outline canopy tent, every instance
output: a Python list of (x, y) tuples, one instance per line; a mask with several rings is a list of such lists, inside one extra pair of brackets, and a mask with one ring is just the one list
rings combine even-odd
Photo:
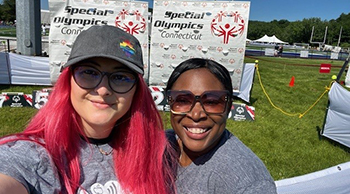
[(289, 44), (286, 42), (282, 41), (275, 36), (276, 35), (271, 36), (267, 36), (266, 33), (264, 36), (256, 40), (253, 40), (253, 42), (262, 43), (277, 44)]

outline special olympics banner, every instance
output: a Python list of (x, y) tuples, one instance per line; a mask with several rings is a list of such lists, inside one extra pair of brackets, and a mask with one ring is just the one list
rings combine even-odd
[(52, 92), (52, 88), (45, 88), (41, 90), (34, 90), (32, 93), (32, 106), (37, 109), (41, 109), (47, 102), (49, 98), (50, 93)]
[(250, 2), (238, 1), (229, 2), (211, 1), (174, 1), (154, 0), (153, 11), (151, 40), (150, 59), (150, 74), (149, 83), (156, 85), (166, 85), (168, 79), (173, 69), (181, 62), (187, 59), (196, 57), (203, 58), (209, 58), (218, 62), (225, 66), (231, 74), (233, 87), (235, 91), (239, 91), (243, 66), (246, 40), (249, 16)]
[(25, 94), (22, 92), (2, 92), (0, 95), (0, 108), (3, 107), (7, 106), (10, 107), (31, 107), (32, 105), (32, 96), (29, 94)]
[(255, 119), (255, 108), (251, 106), (245, 105), (247, 104), (237, 103), (233, 103), (232, 108), (231, 106), (231, 111), (228, 117), (236, 121), (246, 121), (246, 120), (250, 121), (254, 121)]
[(155, 104), (156, 104), (158, 110), (161, 111), (170, 111), (169, 106), (167, 102), (166, 95), (164, 88), (165, 87), (159, 86), (149, 86), (149, 88)]
[(105, 0), (84, 1), (80, 0), (49, 0), (50, 18), (51, 18), (49, 42), (50, 55), (49, 57), (51, 82), (55, 83), (60, 73), (60, 67), (65, 64), (69, 56), (72, 44), (79, 33), (94, 25), (109, 25), (116, 26), (135, 36), (142, 45), (144, 62), (145, 76), (148, 75), (148, 8), (148, 2)]
[(265, 48), (265, 56), (274, 56), (278, 53), (274, 50), (276, 49), (270, 48)]

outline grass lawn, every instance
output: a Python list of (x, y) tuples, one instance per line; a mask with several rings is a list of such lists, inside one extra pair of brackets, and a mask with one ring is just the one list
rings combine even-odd
[[(301, 58), (292, 59), (267, 57), (257, 58), (259, 61), (258, 69), (260, 73), (263, 86), (274, 104), (286, 112), (297, 116), (290, 116), (283, 113), (272, 106), (263, 92), (256, 72), (251, 98), (252, 104), (255, 108), (256, 120), (253, 122), (237, 122), (229, 121), (228, 128), (256, 153), (264, 162), (267, 166), (275, 180), (292, 177), (316, 171), (336, 165), (350, 160), (350, 156), (348, 152), (339, 145), (327, 140), (324, 138), (320, 139), (317, 127), (323, 128), (323, 124), (328, 100), (328, 94), (324, 95), (318, 103), (308, 112), (303, 117), (299, 118), (300, 113), (304, 113), (320, 96), (325, 90), (325, 86), (329, 85), (331, 81), (331, 76), (338, 73), (343, 63), (342, 61), (299, 59)], [(319, 66), (322, 63), (328, 63), (332, 64), (331, 73), (327, 74), (319, 74)], [(292, 76), (296, 77), (294, 87), (288, 87)], [(246, 58), (246, 62), (254, 62), (255, 58)]]
[(7, 26), (9, 27), (4, 27), (0, 28), (0, 36), (3, 36), (16, 37), (16, 28), (11, 26)]
[[(318, 128), (323, 128), (323, 124), (328, 100), (328, 94), (324, 95), (317, 104), (313, 107), (300, 118), (298, 116), (310, 108), (325, 90), (325, 86), (330, 84), (332, 75), (337, 75), (344, 61), (318, 60), (313, 59), (260, 57), (253, 58), (245, 57), (245, 63), (254, 63), (255, 60), (259, 60), (258, 70), (261, 76), (262, 85), (261, 86), (256, 72), (252, 92), (250, 105), (255, 108), (255, 121), (237, 121), (229, 120), (226, 127), (240, 139), (259, 156), (266, 165), (275, 180), (283, 179), (301, 175), (324, 169), (345, 162), (350, 161), (350, 155), (347, 149), (340, 145), (325, 138), (320, 139)], [(0, 136), (18, 131), (23, 130), (28, 121), (37, 111), (35, 108), (1, 108), (0, 111)], [(0, 92), (19, 92), (30, 93), (34, 90), (48, 87), (46, 86), (8, 86), (0, 85)], [(322, 63), (328, 63), (332, 64), (331, 73), (327, 74), (319, 74), (319, 66)], [(162, 113), (166, 128), (171, 128), (169, 120), (169, 113)], [(262, 86), (264, 87), (274, 105), (280, 108), (284, 113), (272, 106), (263, 91)], [(289, 87), (289, 83), (293, 75), (295, 79), (294, 87)]]

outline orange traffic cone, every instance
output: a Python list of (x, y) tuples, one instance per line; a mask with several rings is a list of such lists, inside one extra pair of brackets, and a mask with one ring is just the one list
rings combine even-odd
[(290, 81), (289, 86), (290, 87), (294, 87), (294, 85), (295, 77), (293, 75)]

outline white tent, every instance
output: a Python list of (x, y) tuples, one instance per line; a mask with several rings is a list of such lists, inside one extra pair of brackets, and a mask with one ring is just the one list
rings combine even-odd
[(270, 36), (264, 35), (264, 36), (256, 40), (253, 40), (253, 42), (261, 43), (276, 44), (289, 44), (286, 42), (282, 41), (275, 36), (276, 35)]

